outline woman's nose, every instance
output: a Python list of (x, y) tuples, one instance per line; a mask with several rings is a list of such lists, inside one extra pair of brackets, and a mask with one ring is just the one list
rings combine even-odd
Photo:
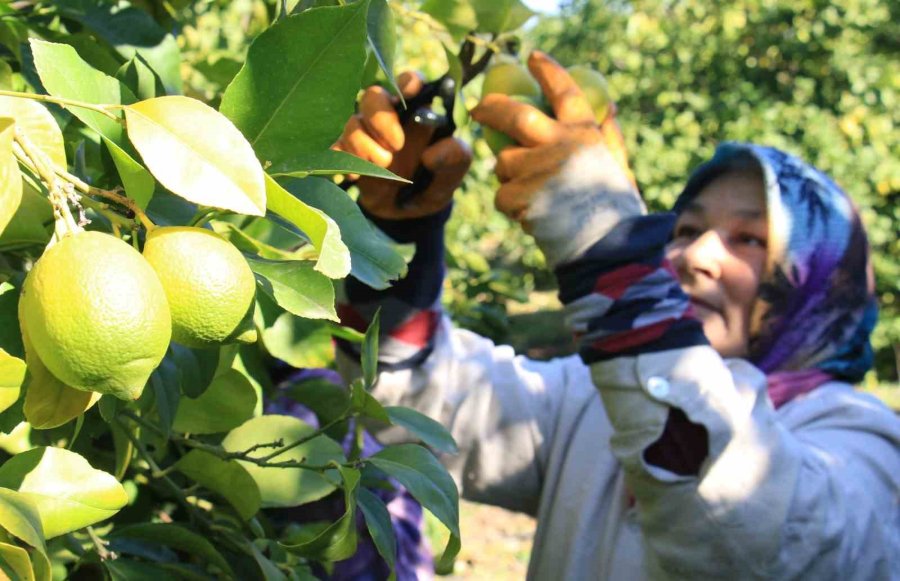
[(720, 234), (714, 230), (707, 230), (698, 236), (685, 246), (681, 256), (682, 268), (692, 275), (701, 274), (717, 280), (721, 276), (722, 268), (722, 263), (727, 254), (724, 242)]

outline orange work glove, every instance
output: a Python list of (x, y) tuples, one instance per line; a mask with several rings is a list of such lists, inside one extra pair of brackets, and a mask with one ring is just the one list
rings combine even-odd
[(536, 51), (529, 56), (528, 68), (539, 83), (553, 111), (555, 119), (532, 106), (501, 94), (488, 94), (472, 112), (474, 120), (513, 137), (522, 146), (505, 148), (498, 155), (495, 171), (501, 183), (495, 202), (498, 209), (524, 226), (535, 238), (551, 267), (576, 259), (622, 219), (646, 212), (628, 165), (623, 139), (614, 118), (614, 107), (602, 124), (597, 125), (591, 105), (567, 71), (546, 54)]
[[(460, 139), (448, 137), (428, 145), (435, 128), (409, 122), (405, 128), (401, 126), (395, 108), (398, 99), (392, 96), (383, 87), (373, 86), (366, 89), (361, 99), (359, 110), (346, 124), (343, 133), (334, 148), (357, 156), (385, 168), (406, 179), (411, 179), (420, 163), (435, 173), (430, 187), (400, 209), (395, 202), (396, 195), (405, 184), (394, 181), (362, 176), (358, 181), (360, 192), (359, 202), (366, 211), (375, 216), (388, 219), (410, 219), (437, 213), (448, 205), (471, 164), (472, 156), (470, 147)], [(422, 89), (423, 81), (416, 73), (404, 72), (398, 78), (398, 84), (405, 99), (411, 99)]]

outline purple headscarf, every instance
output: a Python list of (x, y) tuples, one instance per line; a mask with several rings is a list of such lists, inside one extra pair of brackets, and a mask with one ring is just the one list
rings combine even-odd
[(765, 184), (769, 229), (768, 263), (754, 310), (748, 359), (769, 375), (769, 396), (777, 407), (833, 378), (853, 383), (860, 381), (874, 361), (869, 337), (878, 316), (867, 239), (857, 211), (848, 196), (826, 175), (795, 157), (770, 147), (730, 142), (718, 146), (713, 158), (694, 172), (674, 208), (677, 213), (714, 178), (749, 162), (761, 169)]

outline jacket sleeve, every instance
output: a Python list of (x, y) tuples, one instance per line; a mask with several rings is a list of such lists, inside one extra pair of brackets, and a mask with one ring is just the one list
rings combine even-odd
[(626, 471), (626, 482), (636, 498), (650, 566), (661, 576), (679, 578), (898, 578), (900, 553), (900, 426), (887, 408), (841, 384), (828, 384), (776, 411), (766, 396), (766, 377), (746, 361), (725, 362), (708, 344), (663, 254), (666, 216), (642, 216), (623, 221), (581, 259), (557, 270), (562, 297), (578, 341), (581, 358), (587, 363), (615, 432), (610, 445)]
[[(386, 291), (375, 291), (354, 280), (348, 281), (338, 308), (343, 322), (363, 331), (376, 310), (381, 310), (379, 377), (372, 394), (384, 405), (401, 405), (423, 412), (449, 428), (459, 447), (459, 454), (440, 457), (466, 498), (532, 514), (536, 512), (551, 440), (564, 418), (576, 416), (578, 409), (597, 397), (585, 367), (575, 356), (550, 362), (538, 362), (517, 356), (509, 346), (500, 346), (471, 332), (454, 328), (440, 310), (440, 291), (443, 274), (443, 225), (450, 211), (423, 219), (391, 222), (375, 219), (375, 223), (396, 241), (416, 244), (416, 253), (406, 278)], [(347, 380), (359, 376), (359, 352), (354, 344), (338, 342), (338, 368)], [(401, 428), (375, 431), (380, 441), (392, 444), (410, 437)]]

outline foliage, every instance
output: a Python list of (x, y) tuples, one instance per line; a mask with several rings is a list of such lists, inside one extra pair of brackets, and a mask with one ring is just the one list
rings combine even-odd
[[(399, 481), (451, 531), (442, 566), (460, 549), (457, 487), (426, 447), (406, 444), (361, 457), (363, 420), (399, 425), (433, 449), (453, 453), (455, 442), (439, 424), (406, 408), (382, 408), (369, 393), (376, 379), (377, 317), (365, 337), (336, 323), (334, 283), (351, 274), (377, 289), (406, 274), (404, 253), (369, 224), (331, 177), (348, 172), (396, 178), (378, 167), (328, 149), (352, 112), (359, 89), (376, 77), (393, 85), (396, 15), (411, 14), (410, 7), (381, 0), (276, 2), (258, 0), (187, 2), (180, 0), (64, 0), (0, 5), (0, 316), (0, 449), (0, 568), (6, 575), (43, 580), (71, 575), (124, 577), (302, 579), (354, 554), (358, 545), (357, 516), (361, 511), (376, 548), (392, 568), (397, 548), (386, 507), (372, 490)], [(230, 342), (236, 337), (217, 337), (215, 348), (191, 348), (172, 341), (135, 401), (64, 384), (34, 355), (27, 360), (17, 310), (25, 276), (48, 248), (85, 230), (104, 232), (142, 250), (149, 233), (162, 226), (206, 228), (240, 250), (255, 277), (255, 307), (249, 312), (260, 340), (248, 346)], [(364, 376), (345, 391), (298, 386), (289, 393), (317, 414), (318, 427), (291, 416), (262, 414), (263, 401), (275, 392), (266, 367), (277, 357), (298, 368), (333, 365), (332, 337), (361, 342)], [(529, 13), (515, 0), (477, 11), (463, 38), (484, 43), (520, 25)], [(333, 521), (284, 525), (274, 512), (288, 507), (300, 515), (309, 503), (333, 495), (343, 508)], [(461, 39), (445, 32), (447, 58), (454, 62)]]
[(725, 3), (653, 0), (576, 0), (567, 4), (558, 18), (544, 20), (534, 33), (536, 44), (567, 64), (589, 62), (606, 74), (632, 156), (636, 177), (649, 204), (656, 209), (670, 208), (691, 169), (710, 156), (716, 143), (725, 140), (745, 140), (769, 144), (793, 152), (833, 176), (860, 206), (872, 244), (881, 316), (874, 338), (878, 353), (878, 375), (882, 380), (897, 376), (895, 350), (900, 341), (900, 141), (895, 134), (900, 112), (900, 64), (896, 57), (898, 46), (898, 5), (884, 0), (827, 1), (744, 0)]

